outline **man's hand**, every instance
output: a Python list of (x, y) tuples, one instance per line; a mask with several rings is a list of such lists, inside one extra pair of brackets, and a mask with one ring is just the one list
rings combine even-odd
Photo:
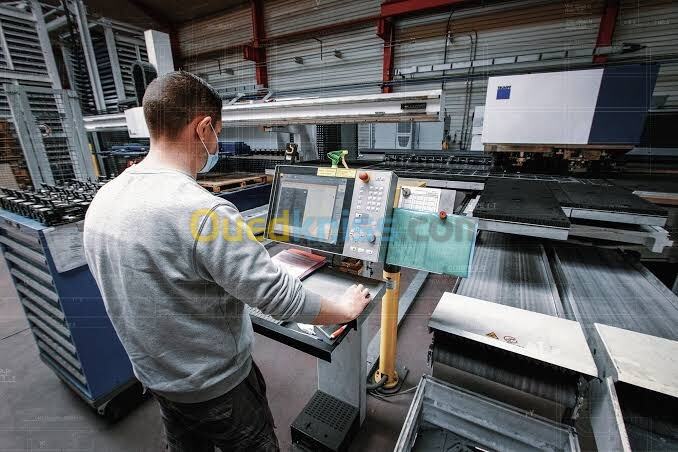
[(340, 303), (342, 303), (345, 310), (344, 314), (346, 318), (338, 323), (345, 323), (357, 318), (371, 300), (371, 297), (368, 290), (361, 284), (357, 285), (353, 285), (347, 289), (343, 295), (342, 295)]
[(371, 300), (370, 292), (361, 284), (357, 285), (353, 285), (347, 289), (343, 295), (337, 300), (329, 300), (325, 298), (322, 299), (320, 312), (311, 323), (317, 325), (328, 325), (338, 323), (346, 323), (358, 317)]

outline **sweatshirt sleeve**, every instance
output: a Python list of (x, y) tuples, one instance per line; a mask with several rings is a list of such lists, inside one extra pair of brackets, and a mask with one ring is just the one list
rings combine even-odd
[(279, 320), (289, 320), (309, 323), (319, 314), (321, 302), (321, 296), (305, 289), (299, 280), (280, 268), (271, 259), (266, 249), (260, 242), (251, 239), (243, 220), (236, 208), (227, 204), (220, 204), (215, 207), (198, 222), (198, 236), (194, 243), (194, 267), (204, 278), (213, 280), (232, 296), (249, 305), (255, 307)]

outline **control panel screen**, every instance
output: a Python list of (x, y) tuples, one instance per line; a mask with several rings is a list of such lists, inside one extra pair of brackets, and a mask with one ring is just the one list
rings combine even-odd
[(281, 173), (275, 199), (273, 224), (272, 231), (278, 235), (288, 235), (292, 238), (331, 244), (337, 244), (339, 237), (339, 232), (347, 186), (347, 178), (325, 177), (307, 174)]

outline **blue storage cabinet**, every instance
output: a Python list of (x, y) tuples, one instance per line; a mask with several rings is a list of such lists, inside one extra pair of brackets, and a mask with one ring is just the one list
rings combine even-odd
[(67, 240), (59, 242), (72, 254), (70, 264), (74, 268), (63, 271), (64, 267), (57, 264), (48, 244), (59, 238), (47, 240), (46, 234), (62, 233), (58, 228), (68, 228), (71, 232), (76, 228), (82, 228), (82, 222), (52, 227), (48, 227), (25, 217), (0, 209), (0, 245), (15, 287), (39, 350), (41, 360), (89, 404), (96, 408), (100, 414), (115, 418), (122, 414), (118, 405), (109, 403), (123, 393), (135, 392), (141, 397), (141, 386), (133, 375), (131, 364), (114, 330), (105, 310), (100, 292), (73, 235), (69, 244)]

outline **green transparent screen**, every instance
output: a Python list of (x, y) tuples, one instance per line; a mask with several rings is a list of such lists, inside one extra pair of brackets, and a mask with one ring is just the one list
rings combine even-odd
[(477, 228), (477, 223), (467, 217), (455, 215), (449, 215), (444, 221), (436, 214), (397, 208), (393, 212), (393, 220), (391, 228), (392, 240), (389, 244), (386, 259), (388, 264), (442, 274), (464, 277), (468, 276), (473, 258)]

